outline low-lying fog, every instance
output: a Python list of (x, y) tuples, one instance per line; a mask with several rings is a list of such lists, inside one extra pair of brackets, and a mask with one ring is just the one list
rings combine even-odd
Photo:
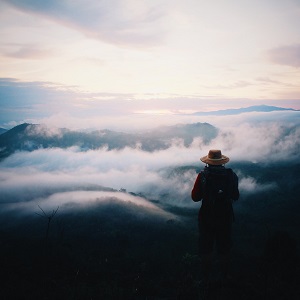
[[(1, 194), (0, 198), (2, 210), (10, 203), (15, 203), (14, 208), (36, 210), (37, 204), (50, 209), (57, 206), (66, 206), (69, 202), (83, 205), (100, 198), (110, 198), (112, 193), (114, 198), (133, 202), (153, 209), (154, 204), (149, 205), (149, 199), (156, 201), (163, 207), (164, 204), (182, 207), (196, 207), (190, 198), (190, 192), (196, 177), (196, 171), (205, 166), (200, 162), (199, 157), (206, 155), (211, 148), (218, 148), (231, 159), (227, 167), (233, 167), (238, 163), (252, 163), (270, 166), (283, 162), (287, 164), (292, 163), (299, 158), (300, 132), (298, 112), (278, 112), (272, 113), (246, 114), (228, 117), (214, 117), (210, 120), (219, 130), (218, 136), (206, 144), (200, 138), (196, 138), (188, 147), (180, 140), (173, 141), (168, 149), (151, 152), (142, 151), (139, 147), (133, 149), (128, 147), (120, 150), (110, 150), (106, 148), (84, 151), (75, 146), (67, 149), (57, 148), (40, 149), (30, 152), (16, 152), (0, 162), (0, 186)], [(274, 190), (278, 188), (276, 182), (259, 182), (259, 176), (248, 175), (245, 169), (239, 167), (235, 170), (239, 177), (239, 184), (241, 195), (250, 193)], [(48, 128), (49, 134), (54, 136), (59, 134), (53, 128), (44, 127), (44, 132)], [(106, 187), (112, 191), (103, 191)], [(105, 193), (110, 193), (109, 197), (105, 197)], [(121, 189), (123, 193), (115, 193)], [(125, 195), (130, 192), (135, 195)], [(28, 202), (35, 203), (30, 206)]]

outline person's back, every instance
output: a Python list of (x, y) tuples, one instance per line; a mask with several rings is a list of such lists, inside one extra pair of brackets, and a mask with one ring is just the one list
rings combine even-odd
[(191, 194), (193, 201), (197, 202), (202, 200), (202, 205), (199, 211), (198, 221), (199, 229), (199, 248), (202, 261), (202, 267), (205, 279), (208, 279), (211, 269), (214, 244), (216, 241), (217, 252), (219, 256), (221, 271), (225, 277), (227, 274), (229, 263), (229, 259), (231, 244), (231, 228), (234, 217), (233, 215), (232, 202), (239, 199), (238, 180), (237, 175), (230, 169), (224, 166), (230, 159), (223, 155), (220, 150), (210, 150), (208, 155), (201, 158), (202, 162), (206, 163), (206, 167), (198, 175)]

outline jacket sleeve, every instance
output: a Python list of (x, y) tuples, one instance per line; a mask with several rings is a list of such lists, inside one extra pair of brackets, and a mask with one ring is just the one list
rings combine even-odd
[(194, 186), (191, 193), (191, 197), (194, 202), (198, 202), (202, 200), (203, 196), (203, 192), (201, 188), (201, 173), (199, 173), (194, 184)]
[(233, 175), (233, 185), (232, 200), (236, 201), (237, 200), (239, 199), (239, 195), (238, 182), (238, 178), (236, 174), (234, 172)]

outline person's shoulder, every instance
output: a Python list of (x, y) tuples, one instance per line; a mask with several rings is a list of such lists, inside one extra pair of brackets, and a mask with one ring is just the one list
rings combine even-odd
[(226, 169), (228, 173), (226, 174), (228, 174), (234, 178), (234, 179), (238, 179), (238, 177), (236, 173), (230, 168), (226, 168)]
[(238, 177), (237, 176), (235, 172), (234, 172), (232, 168), (226, 168), (227, 175), (228, 174), (234, 176)]

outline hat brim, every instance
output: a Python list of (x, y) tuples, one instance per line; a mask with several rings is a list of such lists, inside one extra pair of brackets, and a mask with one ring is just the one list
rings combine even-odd
[(205, 156), (199, 159), (203, 162), (203, 163), (211, 165), (222, 165), (228, 163), (230, 159), (227, 156), (223, 155), (222, 156), (220, 159), (212, 159), (207, 156), (209, 155)]

